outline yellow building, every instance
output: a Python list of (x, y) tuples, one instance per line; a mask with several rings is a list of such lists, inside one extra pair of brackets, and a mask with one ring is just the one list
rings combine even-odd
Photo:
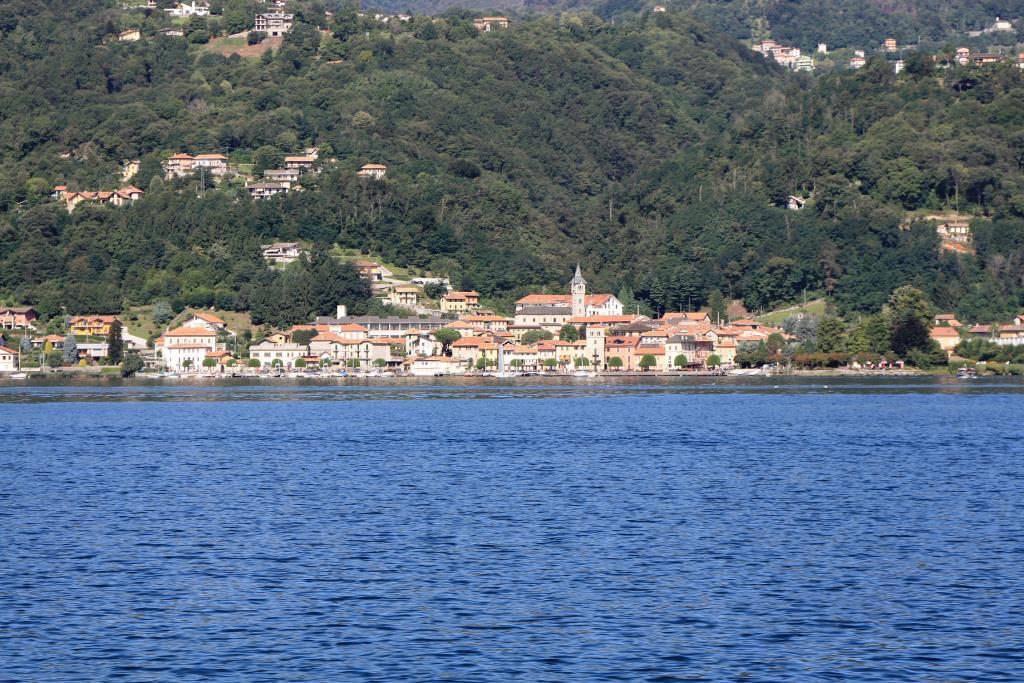
[(112, 315), (92, 315), (90, 316), (72, 316), (69, 321), (69, 328), (71, 332), (77, 336), (93, 335), (98, 336), (105, 336), (109, 334), (111, 326), (115, 320), (119, 321), (118, 316)]
[(462, 313), (479, 308), (479, 293), (475, 291), (450, 291), (443, 296), (440, 302), (441, 310), (444, 312)]

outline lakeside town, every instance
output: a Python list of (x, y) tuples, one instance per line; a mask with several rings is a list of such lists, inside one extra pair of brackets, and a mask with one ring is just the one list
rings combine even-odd
[[(590, 376), (596, 373), (752, 373), (780, 371), (781, 349), (798, 342), (801, 323), (819, 324), (799, 312), (780, 327), (750, 318), (714, 319), (708, 310), (668, 312), (657, 318), (629, 312), (613, 293), (590, 293), (579, 265), (563, 293), (534, 293), (516, 300), (514, 316), (507, 317), (482, 308), (478, 292), (448, 290), (445, 278), (416, 278), (408, 283), (397, 280), (391, 270), (374, 261), (359, 258), (353, 263), (384, 303), (408, 314), (387, 316), (349, 316), (345, 305), (338, 305), (334, 316), (321, 316), (287, 329), (255, 328), (233, 329), (215, 311), (185, 310), (154, 339), (132, 334), (122, 315), (76, 315), (50, 321), (44, 328), (32, 306), (0, 306), (0, 374), (24, 376), (30, 373), (120, 370), (122, 375), (177, 376), (338, 376), (561, 375)], [(963, 324), (951, 313), (936, 313), (927, 332), (931, 345), (947, 359), (957, 360), (956, 351), (964, 341), (997, 347), (1024, 347), (1024, 312), (1005, 324)], [(905, 370), (905, 362), (894, 354), (840, 353), (800, 353), (788, 359), (787, 366), (880, 371)], [(278, 243), (263, 246), (267, 259), (290, 262), (304, 256), (296, 243)], [(442, 291), (433, 309), (424, 295), (426, 290)]]

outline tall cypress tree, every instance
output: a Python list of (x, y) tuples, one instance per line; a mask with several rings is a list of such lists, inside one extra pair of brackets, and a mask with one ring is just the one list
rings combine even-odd
[(121, 363), (123, 356), (122, 325), (119, 320), (115, 319), (111, 324), (107, 338), (108, 352), (108, 363), (111, 365), (117, 365)]

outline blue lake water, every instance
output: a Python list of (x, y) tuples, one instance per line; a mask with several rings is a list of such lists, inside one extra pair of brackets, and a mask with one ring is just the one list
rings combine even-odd
[(0, 681), (723, 681), (1021, 681), (1024, 673), (1024, 384), (1006, 381), (894, 380), (640, 380), (516, 383), (424, 380), (373, 385), (0, 385)]

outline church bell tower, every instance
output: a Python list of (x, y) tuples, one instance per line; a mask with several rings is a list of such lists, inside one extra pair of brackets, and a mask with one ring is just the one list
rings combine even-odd
[(586, 314), (586, 306), (585, 302), (586, 292), (586, 281), (582, 276), (579, 264), (577, 264), (574, 278), (571, 280), (570, 285), (572, 308), (572, 317), (584, 317)]

